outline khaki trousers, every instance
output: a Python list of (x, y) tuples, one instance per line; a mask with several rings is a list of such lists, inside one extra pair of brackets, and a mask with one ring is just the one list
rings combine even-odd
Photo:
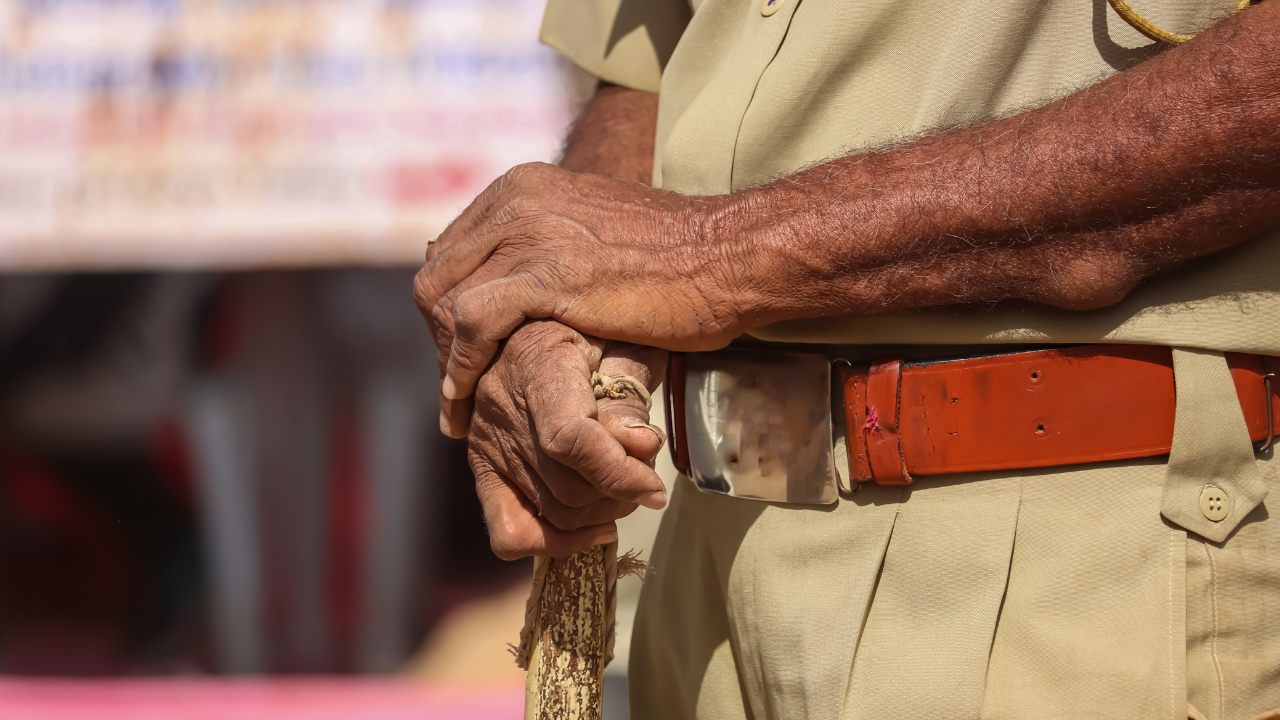
[(1182, 486), (1205, 472), (1205, 481), (1259, 498), (1280, 488), (1280, 463), (1257, 458), (1230, 416), (1234, 394), (1220, 354), (1175, 353), (1179, 411), (1171, 457), (1041, 470), (922, 478), (908, 488), (867, 485), (834, 506), (790, 506), (702, 494), (685, 479), (678, 479), (653, 552), (654, 570), (642, 592), (630, 657), (632, 719), (641, 720), (776, 718), (836, 719), (1093, 718), (1181, 720), (1191, 704), (1209, 720), (1244, 720), (1280, 707), (1280, 522), (1270, 517), (1265, 501), (1245, 506), (1223, 542), (1212, 542), (1167, 518)]

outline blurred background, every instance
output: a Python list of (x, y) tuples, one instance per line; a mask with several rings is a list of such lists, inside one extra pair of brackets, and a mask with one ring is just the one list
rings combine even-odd
[[(517, 718), (523, 713), (523, 677), (506, 650), (519, 632), (532, 565), (492, 557), (462, 444), (438, 435), (434, 350), (411, 300), (411, 279), (426, 243), (501, 171), (520, 162), (554, 160), (569, 123), (594, 84), (536, 41), (544, 0), (0, 0), (0, 717), (330, 718)], [(624, 718), (627, 637), (639, 582), (630, 579), (621, 590), (619, 659), (608, 669), (606, 718)], [(622, 547), (648, 548), (658, 517), (645, 510), (621, 523)]]

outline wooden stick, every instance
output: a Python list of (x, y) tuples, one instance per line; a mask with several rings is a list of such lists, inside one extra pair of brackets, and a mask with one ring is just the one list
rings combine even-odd
[(608, 628), (607, 611), (611, 584), (605, 555), (616, 552), (615, 545), (591, 549), (563, 559), (549, 558), (531, 636), (535, 643), (528, 659), (525, 718), (529, 720), (600, 720), (603, 706), (603, 672), (606, 661)]

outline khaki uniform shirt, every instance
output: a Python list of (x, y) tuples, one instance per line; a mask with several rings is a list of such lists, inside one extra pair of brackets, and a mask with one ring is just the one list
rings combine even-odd
[[(764, 17), (758, 0), (550, 0), (541, 38), (591, 73), (615, 83), (661, 93), (654, 177), (655, 186), (686, 194), (720, 194), (757, 185), (824, 160), (940, 129), (1016, 112), (1058, 98), (1148, 57), (1153, 44), (1113, 13), (1104, 0), (1034, 2), (1006, 0), (960, 3), (876, 0), (783, 0), (774, 15)], [(944, 308), (891, 316), (791, 321), (756, 330), (754, 336), (777, 341), (876, 344), (885, 343), (1132, 342), (1280, 354), (1280, 323), (1259, 320), (1280, 317), (1280, 232), (1278, 228), (1236, 249), (1190, 263), (1184, 270), (1146, 282), (1115, 307), (1084, 313), (1006, 303), (996, 308)], [(1175, 32), (1194, 32), (1234, 9), (1232, 0), (1135, 0), (1135, 6), (1160, 26)]]
[[(1187, 717), (1188, 701), (1212, 720), (1249, 717), (1280, 705), (1280, 533), (1263, 503), (1269, 487), (1280, 485), (1280, 466), (1253, 453), (1221, 350), (1280, 354), (1280, 229), (1143, 283), (1115, 307), (1078, 313), (1007, 301), (992, 308), (940, 308), (896, 315), (787, 321), (751, 333), (764, 340), (845, 344), (1147, 343), (1173, 345), (1179, 399), (1171, 457), (1020, 472), (923, 478), (907, 489), (868, 487), (832, 508), (802, 508), (703, 495), (678, 482), (654, 552), (659, 573), (646, 584), (632, 653), (632, 714), (638, 718)], [(752, 187), (830, 158), (1043, 104), (1146, 59), (1156, 49), (1100, 0), (549, 0), (541, 37), (584, 69), (614, 83), (661, 93), (653, 183), (682, 194), (721, 194)], [(1172, 32), (1193, 33), (1231, 12), (1234, 0), (1134, 0), (1135, 9)], [(1232, 515), (1210, 523), (1198, 509), (1201, 491), (1212, 482), (1232, 497)]]

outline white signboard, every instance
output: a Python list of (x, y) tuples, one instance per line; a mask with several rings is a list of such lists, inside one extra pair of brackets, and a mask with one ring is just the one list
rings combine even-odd
[(312, 266), (342, 264), (415, 264), (430, 238), (494, 177), (519, 162), (553, 159), (572, 113), (568, 75), (554, 52), (536, 43), (543, 0), (0, 0), (0, 269)]

